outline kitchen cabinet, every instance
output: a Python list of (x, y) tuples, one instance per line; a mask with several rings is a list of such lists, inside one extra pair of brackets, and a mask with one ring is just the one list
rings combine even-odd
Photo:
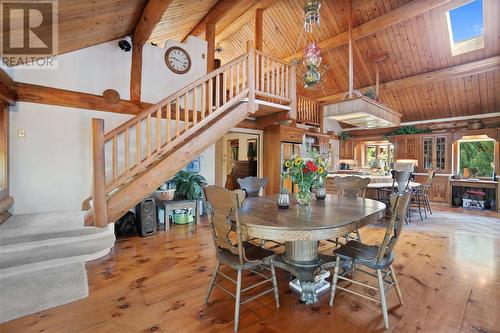
[(354, 142), (353, 140), (341, 140), (340, 142), (340, 146), (339, 159), (344, 160), (354, 160), (355, 156), (354, 147), (355, 147)]
[(437, 172), (441, 172), (445, 171), (449, 172), (451, 169), (451, 141), (448, 135), (444, 134), (445, 135), (428, 135), (422, 136), (422, 163), (420, 164), (425, 171), (430, 170), (436, 170)]
[(419, 142), (417, 135), (399, 135), (394, 137), (393, 141), (394, 145), (394, 152), (396, 160), (401, 159), (418, 159), (418, 154), (417, 154)]

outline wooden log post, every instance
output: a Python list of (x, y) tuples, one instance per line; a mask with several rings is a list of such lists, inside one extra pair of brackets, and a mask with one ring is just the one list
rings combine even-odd
[(291, 100), (290, 105), (291, 110), (290, 111), (290, 118), (293, 119), (297, 119), (297, 90), (296, 77), (297, 65), (297, 61), (298, 60), (294, 59), (291, 64), (290, 77), (289, 85), (290, 97)]
[(206, 30), (207, 52), (207, 73), (208, 73), (212, 72), (215, 68), (215, 24), (211, 22), (207, 22), (206, 26)]
[(92, 118), (92, 140), (93, 162), (93, 195), (94, 225), (98, 227), (104, 227), (108, 225), (107, 207), (105, 172), (104, 126), (104, 120), (102, 119)]
[(263, 45), (263, 8), (259, 8), (255, 10), (255, 49), (258, 51), (262, 51)]
[(251, 41), (249, 40), (247, 43), (247, 52), (248, 56), (247, 67), (247, 80), (249, 90), (248, 95), (248, 107), (249, 113), (253, 113), (256, 111), (255, 104), (255, 52)]

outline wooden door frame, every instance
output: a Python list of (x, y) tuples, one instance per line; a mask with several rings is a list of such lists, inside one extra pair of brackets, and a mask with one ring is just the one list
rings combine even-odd
[(3, 166), (0, 169), (0, 201), (8, 197), (9, 195), (9, 121), (8, 106), (4, 103), (0, 101), (0, 164)]

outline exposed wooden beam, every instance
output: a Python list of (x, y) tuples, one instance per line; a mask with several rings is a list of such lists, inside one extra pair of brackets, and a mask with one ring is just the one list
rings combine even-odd
[(134, 44), (132, 50), (131, 72), (130, 81), (130, 100), (138, 103), (141, 99), (142, 74), (142, 68), (143, 46)]
[(226, 15), (230, 11), (243, 3), (248, 3), (248, 0), (219, 0), (209, 11), (203, 18), (186, 36), (183, 40), (184, 43), (188, 36), (199, 36), (206, 32), (207, 23), (212, 23), (217, 24), (222, 17)]
[(11, 77), (1, 68), (0, 69), (0, 101), (3, 101), (8, 104), (12, 105), (15, 103), (16, 97), (15, 91), (13, 89), (13, 85), (14, 83)]
[[(413, 1), (363, 24), (353, 28), (352, 31), (352, 37), (353, 41), (369, 36), (377, 32), (385, 29), (393, 25), (410, 19), (416, 16), (421, 15), (432, 9), (444, 5), (452, 0), (419, 0), (417, 1)], [(324, 50), (335, 48), (348, 44), (349, 40), (349, 31), (346, 31), (335, 36), (322, 41), (318, 43), (319, 47)], [(289, 61), (294, 58), (300, 58), (303, 54), (300, 52), (284, 57), (284, 61)]]
[(154, 29), (161, 19), (164, 13), (167, 9), (173, 0), (149, 0), (144, 9), (142, 13), (141, 17), (134, 30), (133, 36), (133, 40), (134, 44), (143, 46), (149, 39)]
[[(69, 107), (92, 110), (118, 113), (136, 115), (153, 104), (143, 102), (139, 103), (126, 100), (120, 100), (115, 104), (107, 102), (102, 96), (66, 90), (44, 86), (41, 86), (27, 83), (15, 82), (14, 86), (19, 97), (17, 101)], [(171, 109), (171, 120), (176, 116), (175, 105), (174, 103)], [(181, 106), (179, 120), (184, 122), (184, 110)], [(189, 109), (189, 121), (193, 122), (193, 111)], [(201, 119), (201, 112), (198, 110), (197, 119)], [(165, 112), (162, 112), (162, 118), (166, 118)]]
[[(455, 77), (474, 75), (500, 69), (500, 56), (495, 56), (483, 59), (467, 63), (438, 70), (420, 74), (392, 81), (381, 83), (379, 87), (382, 93), (389, 90), (399, 89), (417, 86), (439, 81), (446, 80)], [(347, 92), (345, 92), (317, 98), (320, 102), (325, 103), (337, 101), (343, 98)], [(372, 88), (375, 86), (366, 86), (359, 89), (367, 89)]]
[(228, 38), (243, 27), (246, 24), (251, 21), (255, 18), (256, 10), (259, 9), (265, 10), (278, 0), (260, 0), (257, 1), (235, 20), (219, 33), (217, 34), (216, 38), (216, 42), (219, 43), (223, 41)]
[(138, 103), (141, 99), (142, 71), (142, 50), (144, 45), (150, 37), (154, 29), (161, 19), (164, 13), (172, 2), (172, 0), (149, 0), (145, 7), (139, 20), (134, 30), (132, 40), (133, 44), (132, 53), (131, 74), (130, 85), (130, 99)]
[(262, 8), (258, 8), (255, 12), (255, 44), (254, 46), (257, 51), (262, 51), (263, 43), (263, 10)]
[(207, 73), (208, 73), (212, 72), (215, 68), (215, 24), (211, 22), (207, 22), (209, 23), (206, 23), (206, 30), (207, 52)]
[(117, 103), (113, 104), (106, 102), (102, 96), (49, 87), (31, 84), (27, 83), (15, 82), (14, 87), (16, 91), (18, 101), (35, 103), (71, 107), (92, 110), (111, 112), (135, 115), (151, 104), (147, 103), (137, 103), (125, 100), (121, 100)]

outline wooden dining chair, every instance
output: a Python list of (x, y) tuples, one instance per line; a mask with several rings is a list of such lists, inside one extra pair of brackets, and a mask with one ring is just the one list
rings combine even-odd
[[(205, 300), (205, 304), (207, 304), (213, 288), (217, 286), (230, 295), (235, 298), (234, 323), (234, 331), (238, 332), (239, 313), (240, 305), (271, 292), (274, 292), (276, 305), (279, 309), (279, 295), (273, 260), (275, 253), (246, 241), (241, 229), (238, 216), (238, 209), (240, 205), (241, 195), (234, 191), (230, 191), (224, 188), (215, 186), (208, 186), (204, 188), (205, 200), (211, 233), (216, 250), (217, 265), (211, 279)], [(242, 271), (250, 271), (264, 280), (242, 289)], [(241, 294), (265, 283), (272, 283), (272, 288), (263, 291), (242, 301)], [(217, 282), (218, 276), (236, 284), (236, 291), (233, 293)], [(221, 263), (238, 272), (236, 280), (220, 271)], [(234, 245), (231, 237), (234, 232), (236, 240)], [(264, 273), (264, 269), (270, 271), (270, 275)]]
[[(353, 176), (349, 176), (343, 177), (335, 176), (332, 181), (332, 185), (329, 189), (330, 193), (334, 193), (340, 197), (349, 198), (347, 199), (365, 198), (366, 194), (367, 187), (371, 180), (368, 178)], [(344, 236), (346, 242), (352, 239), (361, 240), (361, 236), (359, 231), (358, 229), (345, 235)], [(339, 239), (337, 238), (334, 240), (326, 240), (337, 245), (339, 244)]]
[[(334, 251), (336, 258), (336, 264), (332, 281), (329, 305), (332, 306), (337, 289), (345, 291), (368, 299), (381, 304), (385, 328), (389, 328), (386, 298), (387, 292), (394, 287), (400, 303), (402, 306), (403, 302), (401, 291), (398, 284), (395, 272), (392, 266), (394, 259), (393, 249), (401, 234), (402, 229), (411, 193), (409, 190), (401, 194), (395, 193), (390, 196), (391, 208), (391, 214), (384, 237), (380, 245), (368, 245), (358, 241), (350, 241)], [(371, 295), (352, 290), (346, 287), (342, 287), (338, 285), (338, 279), (348, 281), (349, 285), (360, 285), (379, 293), (379, 298), (376, 298)], [(359, 281), (354, 280), (354, 270), (362, 272), (376, 278), (378, 282), (377, 286), (370, 285)], [(351, 268), (351, 278), (348, 278), (345, 271), (343, 275), (339, 274), (339, 268), (344, 261), (348, 261)], [(356, 266), (363, 266), (373, 271), (366, 271)]]
[(378, 200), (388, 204), (389, 209), (389, 198), (391, 194), (396, 193), (402, 193), (408, 189), (412, 174), (411, 170), (407, 170), (401, 171), (393, 170), (391, 171), (392, 179), (392, 188), (382, 188), (377, 191), (377, 196)]
[(242, 178), (238, 178), (237, 181), (241, 189), (245, 191), (247, 197), (255, 197), (259, 196), (261, 189), (264, 189), (268, 182), (268, 178), (266, 177), (261, 178), (250, 176), (251, 177)]

